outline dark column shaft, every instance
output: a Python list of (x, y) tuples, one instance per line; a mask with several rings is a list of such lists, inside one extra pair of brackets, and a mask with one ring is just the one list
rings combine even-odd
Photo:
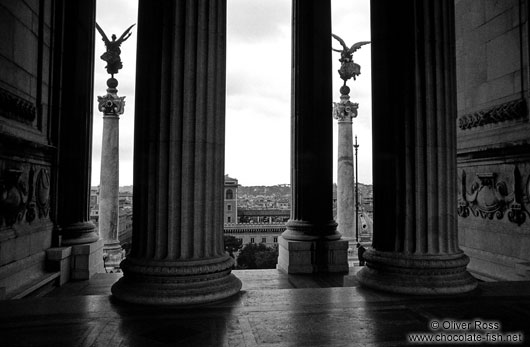
[(139, 8), (136, 111), (135, 119), (134, 198), (132, 254), (122, 263), (125, 277), (113, 286), (113, 294), (120, 299), (132, 302), (162, 304), (186, 304), (212, 301), (237, 293), (242, 283), (230, 273), (234, 261), (224, 252), (223, 235), (223, 205), (224, 165), (226, 0), (203, 0), (153, 1), (141, 0)]
[(61, 97), (54, 100), (55, 107), (54, 112), (59, 112), (60, 116), (57, 136), (58, 158), (57, 183), (56, 222), (62, 230), (63, 244), (70, 245), (94, 242), (98, 240), (97, 229), (89, 220), (89, 199), (91, 179), (91, 156), (93, 100), (93, 72), (95, 9), (95, 0), (79, 2), (58, 1), (56, 5), (57, 11), (57, 24), (70, 30), (56, 29), (59, 34), (55, 38), (55, 44), (62, 47), (62, 57), (56, 60), (54, 78), (57, 83), (55, 93)]
[[(456, 102), (454, 20), (454, 2), (449, 0), (435, 1), (421, 1), (411, 0), (396, 2), (373, 0), (371, 4), (372, 22), (372, 70), (374, 193), (374, 226), (373, 249), (365, 254), (369, 265), (359, 275), (362, 283), (378, 288), (411, 293), (454, 293), (473, 289), (476, 284), (466, 270), (468, 259), (458, 247), (456, 209)], [(418, 273), (414, 281), (410, 281), (410, 273)]]
[(332, 119), (332, 99), (331, 26), (331, 5), (329, 0), (293, 0), (292, 86), (291, 133), (291, 168), (292, 202), (291, 218), (287, 225), (287, 230), (282, 236), (289, 240), (313, 240), (321, 238), (339, 239), (332, 213)]

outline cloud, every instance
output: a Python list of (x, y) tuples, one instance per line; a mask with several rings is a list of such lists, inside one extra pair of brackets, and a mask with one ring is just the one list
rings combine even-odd
[(258, 111), (250, 114), (244, 110), (233, 111), (227, 119), (226, 129), (225, 172), (236, 178), (240, 179), (240, 184), (247, 185), (272, 185), (282, 183), (289, 183), (290, 173), (289, 169), (290, 153), (290, 118), (288, 114), (282, 118), (271, 120), (264, 114)]
[[(226, 152), (225, 171), (245, 185), (290, 183), (290, 125), (291, 61), (291, 0), (227, 0), (227, 57)], [(120, 185), (132, 184), (132, 159), (133, 151), (135, 75), (137, 26), (132, 35), (121, 47), (124, 67), (116, 77), (119, 81), (118, 94), (126, 97), (126, 110), (120, 121)], [(349, 80), (351, 101), (360, 103), (359, 115), (353, 122), (353, 134), (359, 137), (359, 180), (364, 183), (371, 183), (371, 105), (370, 46), (364, 46), (354, 54), (354, 60), (362, 66), (362, 73), (356, 81)], [(358, 41), (370, 40), (369, 0), (332, 0), (332, 32), (342, 37), (350, 45)], [(129, 0), (98, 0), (97, 21), (109, 36), (113, 33), (120, 35), (130, 25), (137, 22), (137, 2)], [(102, 117), (95, 102), (94, 113), (92, 181), (96, 186), (99, 182), (102, 126)], [(107, 74), (105, 70), (105, 62), (99, 58), (106, 48), (97, 33), (96, 40), (94, 97), (105, 94)], [(339, 68), (338, 53), (333, 53), (333, 101), (339, 101), (339, 89), (342, 84), (337, 72)], [(335, 164), (337, 122), (333, 120), (335, 143)]]
[(281, 0), (228, 0), (227, 5), (227, 39), (230, 41), (237, 41), (245, 43), (262, 42), (269, 40), (273, 40), (280, 35), (284, 28), (290, 26), (291, 10), (291, 1)]

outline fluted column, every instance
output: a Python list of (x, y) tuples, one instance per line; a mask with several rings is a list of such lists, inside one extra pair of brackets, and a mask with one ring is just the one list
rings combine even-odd
[(469, 259), (459, 248), (457, 239), (456, 196), (456, 98), (454, 20), (454, 0), (434, 1), (411, 0), (396, 2), (371, 0), (372, 48), (372, 67), (374, 191), (374, 224), (373, 247), (364, 254), (368, 265), (358, 273), (359, 282), (369, 287), (402, 293), (419, 294), (448, 294), (465, 292), (476, 288), (476, 281), (466, 270)]
[(56, 222), (61, 231), (62, 245), (77, 245), (93, 243), (99, 240), (96, 226), (89, 220), (89, 209), (91, 158), (93, 96), (93, 66), (94, 46), (95, 0), (79, 3), (68, 1), (58, 1), (56, 5), (57, 9), (57, 26), (56, 45), (61, 48), (62, 55), (55, 57), (55, 66), (54, 77), (62, 90), (54, 90), (53, 103), (58, 107), (52, 111), (60, 114), (57, 138), (58, 155), (57, 159), (58, 165), (56, 185), (57, 197), (55, 212), (56, 216)]
[(337, 223), (333, 220), (332, 207), (332, 120), (329, 116), (332, 110), (331, 15), (331, 7), (330, 0), (292, 0), (292, 23), (293, 41), (292, 45), (291, 138), (291, 174), (292, 200), (291, 219), (286, 223), (287, 228), (279, 240), (279, 268), (290, 273), (324, 271), (347, 271), (347, 259), (345, 260), (346, 268), (333, 265), (332, 253), (328, 252), (326, 241), (340, 240), (341, 235), (337, 231)]
[(156, 2), (139, 0), (135, 129), (133, 237), (131, 254), (121, 264), (125, 276), (112, 287), (112, 292), (118, 299), (130, 302), (153, 304), (183, 304), (202, 303), (224, 298), (237, 293), (242, 283), (230, 272), (234, 261), (224, 251), (223, 236), (224, 139), (225, 117), (226, 0), (170, 0)]

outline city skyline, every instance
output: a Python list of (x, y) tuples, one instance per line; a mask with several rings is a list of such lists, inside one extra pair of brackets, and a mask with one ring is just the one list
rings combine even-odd
[[(291, 1), (281, 0), (253, 1), (229, 0), (227, 11), (227, 68), (225, 173), (238, 178), (243, 185), (273, 185), (290, 183), (290, 127)], [(126, 97), (125, 111), (120, 120), (120, 186), (132, 184), (133, 156), (134, 110), (135, 97), (134, 93), (137, 27), (133, 27), (133, 35), (121, 46), (124, 67), (116, 77), (119, 82), (118, 95)], [(359, 102), (359, 116), (353, 120), (353, 134), (359, 137), (359, 183), (372, 184), (371, 141), (371, 102), (370, 45), (366, 45), (354, 55), (354, 60), (362, 66), (362, 73), (356, 81), (350, 80), (352, 102)], [(370, 40), (369, 15), (369, 0), (358, 1), (332, 0), (332, 31), (343, 38), (349, 46), (358, 41)], [(97, 21), (109, 37), (113, 33), (119, 36), (130, 25), (137, 22), (137, 2), (120, 0), (98, 0)], [(102, 117), (94, 102), (94, 116), (92, 164), (92, 185), (96, 187), (99, 183), (102, 127)], [(105, 94), (107, 75), (100, 57), (104, 50), (104, 43), (96, 32), (94, 99)], [(340, 68), (339, 53), (333, 52), (333, 101), (339, 101), (339, 89), (343, 82), (336, 71)], [(333, 123), (334, 139), (333, 176), (336, 183), (336, 170), (337, 124), (330, 113), (330, 119)], [(335, 48), (341, 48), (334, 39), (331, 45)], [(116, 8), (120, 8), (120, 15), (116, 16)]]

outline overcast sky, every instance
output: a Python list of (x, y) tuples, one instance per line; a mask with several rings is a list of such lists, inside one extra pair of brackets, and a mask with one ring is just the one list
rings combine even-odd
[[(226, 159), (224, 172), (239, 180), (242, 185), (270, 185), (290, 183), (290, 118), (291, 0), (228, 0), (227, 37)], [(351, 101), (359, 103), (359, 115), (353, 122), (353, 134), (358, 136), (359, 146), (359, 182), (372, 183), (371, 140), (371, 106), (370, 45), (365, 45), (353, 55), (355, 62), (361, 65), (362, 74), (355, 81), (349, 80)], [(133, 159), (134, 95), (136, 48), (136, 26), (131, 37), (121, 47), (124, 68), (116, 76), (119, 82), (118, 95), (126, 97), (125, 111), (120, 120), (120, 186), (132, 184)], [(349, 46), (356, 42), (370, 40), (369, 17), (369, 0), (332, 0), (333, 22), (331, 31), (344, 39)], [(113, 34), (120, 36), (126, 28), (137, 21), (137, 2), (130, 0), (99, 0), (97, 7), (97, 21), (109, 37)], [(92, 186), (99, 185), (102, 124), (102, 116), (95, 101), (92, 164)], [(95, 96), (106, 94), (106, 63), (99, 58), (106, 48), (98, 33), (96, 33)], [(338, 75), (340, 53), (333, 52), (333, 91), (334, 101), (339, 101), (339, 89), (343, 82)], [(330, 113), (329, 117), (334, 125), (334, 179), (336, 182), (336, 168), (337, 124)], [(340, 45), (334, 40), (333, 47), (341, 49)]]

